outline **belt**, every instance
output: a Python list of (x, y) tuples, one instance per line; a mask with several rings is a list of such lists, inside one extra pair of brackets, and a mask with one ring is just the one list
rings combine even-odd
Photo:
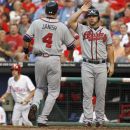
[(37, 53), (39, 54), (35, 54), (35, 56), (40, 56), (44, 57), (57, 56), (61, 56), (59, 55), (52, 54), (44, 53)]
[(83, 61), (86, 62), (94, 64), (97, 64), (106, 63), (106, 59), (96, 60), (87, 59), (83, 58)]

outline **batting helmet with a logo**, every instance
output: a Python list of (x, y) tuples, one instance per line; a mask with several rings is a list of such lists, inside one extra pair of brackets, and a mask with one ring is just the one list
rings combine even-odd
[(88, 17), (93, 16), (97, 16), (98, 18), (99, 19), (100, 19), (100, 15), (98, 10), (94, 8), (90, 9), (89, 9), (86, 16)]
[(51, 1), (47, 3), (45, 9), (46, 14), (51, 15), (55, 15), (57, 13), (58, 9), (58, 5), (55, 1)]

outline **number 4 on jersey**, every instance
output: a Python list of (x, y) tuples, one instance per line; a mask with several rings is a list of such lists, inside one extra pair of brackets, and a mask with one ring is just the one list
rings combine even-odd
[(46, 46), (47, 48), (51, 48), (52, 46), (52, 38), (53, 34), (51, 33), (49, 33), (43, 37), (42, 40), (45, 44), (46, 42)]

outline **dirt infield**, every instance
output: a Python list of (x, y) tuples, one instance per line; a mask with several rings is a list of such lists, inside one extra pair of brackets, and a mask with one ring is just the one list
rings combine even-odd
[(130, 130), (130, 127), (100, 127), (98, 128), (94, 127), (94, 126), (90, 128), (89, 126), (89, 128), (82, 126), (50, 126), (42, 128), (34, 127), (20, 127), (6, 126), (0, 126), (0, 130)]

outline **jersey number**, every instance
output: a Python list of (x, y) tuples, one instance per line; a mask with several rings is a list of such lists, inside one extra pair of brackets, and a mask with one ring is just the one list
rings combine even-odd
[(47, 48), (51, 48), (52, 46), (52, 38), (53, 34), (51, 33), (49, 33), (43, 37), (42, 40), (45, 44), (46, 42), (46, 46)]

